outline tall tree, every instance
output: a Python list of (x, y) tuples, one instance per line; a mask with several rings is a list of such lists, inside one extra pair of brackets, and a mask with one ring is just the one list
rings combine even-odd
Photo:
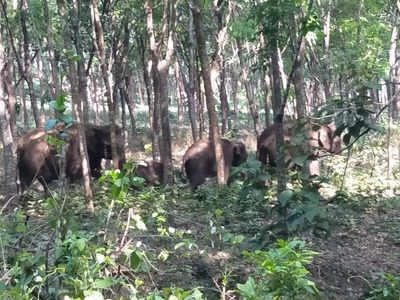
[(193, 13), (194, 25), (196, 35), (199, 57), (201, 65), (201, 74), (203, 79), (204, 85), (207, 109), (208, 109), (209, 123), (209, 136), (215, 157), (217, 164), (217, 180), (218, 184), (226, 184), (227, 180), (224, 167), (225, 166), (224, 159), (224, 155), (222, 149), (221, 141), (219, 136), (219, 132), (215, 107), (215, 102), (213, 94), (210, 72), (210, 66), (206, 49), (206, 42), (203, 25), (202, 14), (202, 2), (199, 0), (194, 0), (191, 9)]
[(24, 60), (24, 71), (22, 75), (26, 82), (28, 86), (32, 112), (35, 120), (36, 127), (40, 127), (43, 125), (40, 117), (37, 105), (37, 98), (35, 92), (33, 80), (32, 67), (31, 59), (30, 42), (30, 37), (28, 32), (27, 23), (28, 9), (28, 5), (27, 0), (20, 0), (20, 6), (19, 4), (21, 25), (23, 36)]
[[(90, 179), (90, 171), (84, 126), (81, 120), (83, 120), (82, 103), (81, 101), (87, 101), (86, 86), (86, 77), (83, 70), (83, 53), (81, 48), (80, 23), (80, 17), (81, 4), (80, 0), (73, 0), (72, 3), (71, 18), (72, 22), (68, 24), (65, 21), (67, 18), (67, 14), (64, 0), (57, 0), (58, 7), (61, 20), (64, 20), (64, 45), (68, 49), (67, 53), (75, 53), (79, 56), (77, 61), (73, 56), (67, 57), (68, 63), (69, 78), (71, 89), (72, 107), (72, 111), (77, 124), (78, 132), (79, 150), (82, 161), (82, 172), (83, 180), (87, 202), (87, 207), (89, 211), (94, 211), (93, 196)], [(71, 48), (75, 44), (75, 49)]]
[(8, 71), (10, 70), (7, 66), (8, 63), (5, 58), (3, 44), (3, 36), (0, 28), (0, 125), (1, 139), (3, 147), (4, 176), (3, 178), (4, 182), (1, 182), (5, 187), (5, 196), (4, 203), (0, 203), (0, 210), (11, 198), (11, 197), (16, 195), (17, 189), (15, 178), (17, 168), (16, 145), (14, 142), (11, 125), (13, 121), (11, 117), (10, 97), (9, 90), (7, 87), (8, 83), (6, 82), (9, 77)]
[(163, 184), (173, 183), (172, 168), (172, 154), (171, 137), (168, 107), (169, 107), (168, 90), (168, 73), (174, 53), (175, 47), (174, 43), (176, 11), (176, 3), (174, 0), (170, 1), (166, 0), (163, 1), (162, 22), (158, 42), (156, 39), (153, 16), (153, 8), (151, 0), (145, 0), (144, 5), (146, 16), (147, 34), (148, 34), (152, 63), (152, 72), (155, 103), (159, 103), (160, 107), (161, 127), (162, 137), (160, 145), (160, 153), (163, 166)]
[(113, 96), (112, 80), (110, 73), (111, 66), (106, 54), (104, 35), (103, 26), (100, 19), (100, 13), (99, 15), (97, 0), (91, 0), (90, 4), (92, 31), (93, 44), (96, 50), (97, 55), (100, 61), (101, 70), (102, 76), (106, 90), (106, 94), (107, 104), (109, 112), (109, 117), (111, 128), (111, 146), (113, 161), (113, 166), (115, 169), (119, 169), (119, 164), (117, 152), (116, 133), (116, 107), (117, 103), (113, 100), (117, 97)]

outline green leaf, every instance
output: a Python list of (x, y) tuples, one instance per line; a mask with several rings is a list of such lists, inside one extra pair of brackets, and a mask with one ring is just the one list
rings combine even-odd
[(86, 246), (86, 240), (82, 238), (80, 238), (76, 240), (76, 245), (79, 250), (79, 251), (83, 251)]
[(136, 251), (135, 251), (131, 253), (130, 258), (130, 266), (133, 270), (137, 269), (140, 264), (141, 260), (141, 258)]
[(257, 297), (256, 290), (256, 285), (254, 279), (250, 276), (246, 282), (245, 284), (237, 284), (237, 288), (240, 290), (242, 297), (243, 295), (245, 299), (252, 300), (256, 300), (256, 295)]
[(109, 277), (105, 277), (107, 278), (96, 279), (93, 284), (92, 287), (92, 288), (97, 289), (104, 289), (109, 287), (113, 285), (114, 283), (113, 279)]
[(279, 203), (284, 207), (287, 206), (288, 202), (293, 198), (294, 194), (295, 193), (291, 190), (286, 190), (281, 193), (280, 194), (278, 198)]

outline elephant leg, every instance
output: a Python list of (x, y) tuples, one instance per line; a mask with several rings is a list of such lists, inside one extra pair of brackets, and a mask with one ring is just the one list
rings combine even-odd
[(275, 152), (269, 149), (265, 152), (267, 152), (267, 155), (266, 155), (268, 158), (270, 166), (275, 167), (277, 166), (276, 161), (276, 155), (277, 157), (276, 153), (273, 153)]
[(98, 157), (94, 155), (90, 155), (89, 153), (89, 162), (91, 173), (92, 176), (96, 178), (102, 177), (101, 176), (101, 158)]

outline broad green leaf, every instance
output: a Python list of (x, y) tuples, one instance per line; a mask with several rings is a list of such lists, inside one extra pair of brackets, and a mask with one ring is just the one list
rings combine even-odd
[(293, 198), (294, 194), (295, 193), (291, 190), (286, 190), (281, 193), (280, 194), (278, 198), (279, 202), (283, 207), (287, 206), (288, 202)]
[(109, 287), (113, 285), (114, 283), (113, 279), (109, 277), (105, 277), (107, 278), (96, 279), (93, 284), (92, 287), (92, 288), (97, 289), (104, 289)]

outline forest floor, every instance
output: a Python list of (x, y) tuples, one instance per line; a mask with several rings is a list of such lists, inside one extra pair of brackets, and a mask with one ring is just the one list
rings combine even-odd
[[(259, 231), (276, 220), (273, 196), (274, 186), (267, 186), (259, 195), (250, 193), (243, 195), (240, 183), (235, 183), (229, 188), (217, 189), (211, 181), (193, 194), (183, 182), (166, 188), (146, 188), (142, 190), (131, 190), (123, 201), (116, 202), (110, 222), (106, 223), (110, 205), (110, 191), (105, 184), (94, 184), (96, 213), (88, 217), (82, 197), (81, 187), (77, 186), (66, 193), (68, 200), (63, 208), (63, 219), (67, 230), (75, 232), (92, 232), (92, 243), (102, 246), (104, 239), (111, 252), (110, 256), (117, 262), (118, 269), (109, 270), (109, 275), (132, 282), (141, 279), (137, 289), (144, 294), (167, 287), (179, 287), (187, 290), (198, 287), (208, 299), (240, 299), (236, 291), (238, 283), (244, 284), (248, 276), (255, 272), (255, 266), (245, 260), (242, 250), (253, 249), (263, 238)], [(328, 184), (324, 184), (320, 191), (323, 196), (322, 204), (326, 209), (330, 225), (327, 234), (298, 233), (296, 238), (307, 242), (307, 248), (319, 253), (313, 257), (312, 263), (306, 266), (310, 272), (306, 277), (314, 282), (321, 293), (321, 299), (367, 299), (367, 293), (381, 282), (380, 274), (384, 272), (400, 277), (400, 185), (395, 178), (386, 179), (384, 157), (375, 150), (372, 161), (370, 149), (360, 149), (360, 154), (349, 159), (347, 172), (343, 178), (346, 155), (325, 160), (322, 174), (328, 177)], [(52, 243), (54, 219), (60, 206), (51, 206), (40, 193), (29, 191), (23, 201), (23, 209), (30, 217), (23, 232), (8, 232), (16, 239), (10, 239), (4, 254), (15, 255), (15, 249), (25, 249), (34, 256), (43, 254), (50, 244), (50, 256), (54, 256), (55, 247)], [(145, 253), (135, 270), (130, 269), (120, 254), (124, 248), (132, 247)], [(128, 298), (129, 291), (125, 285), (112, 290), (108, 297), (116, 300), (120, 296)], [(232, 237), (241, 235), (245, 239), (240, 243), (233, 243)], [(9, 228), (19, 227), (14, 223)], [(12, 222), (22, 222), (14, 218)]]

